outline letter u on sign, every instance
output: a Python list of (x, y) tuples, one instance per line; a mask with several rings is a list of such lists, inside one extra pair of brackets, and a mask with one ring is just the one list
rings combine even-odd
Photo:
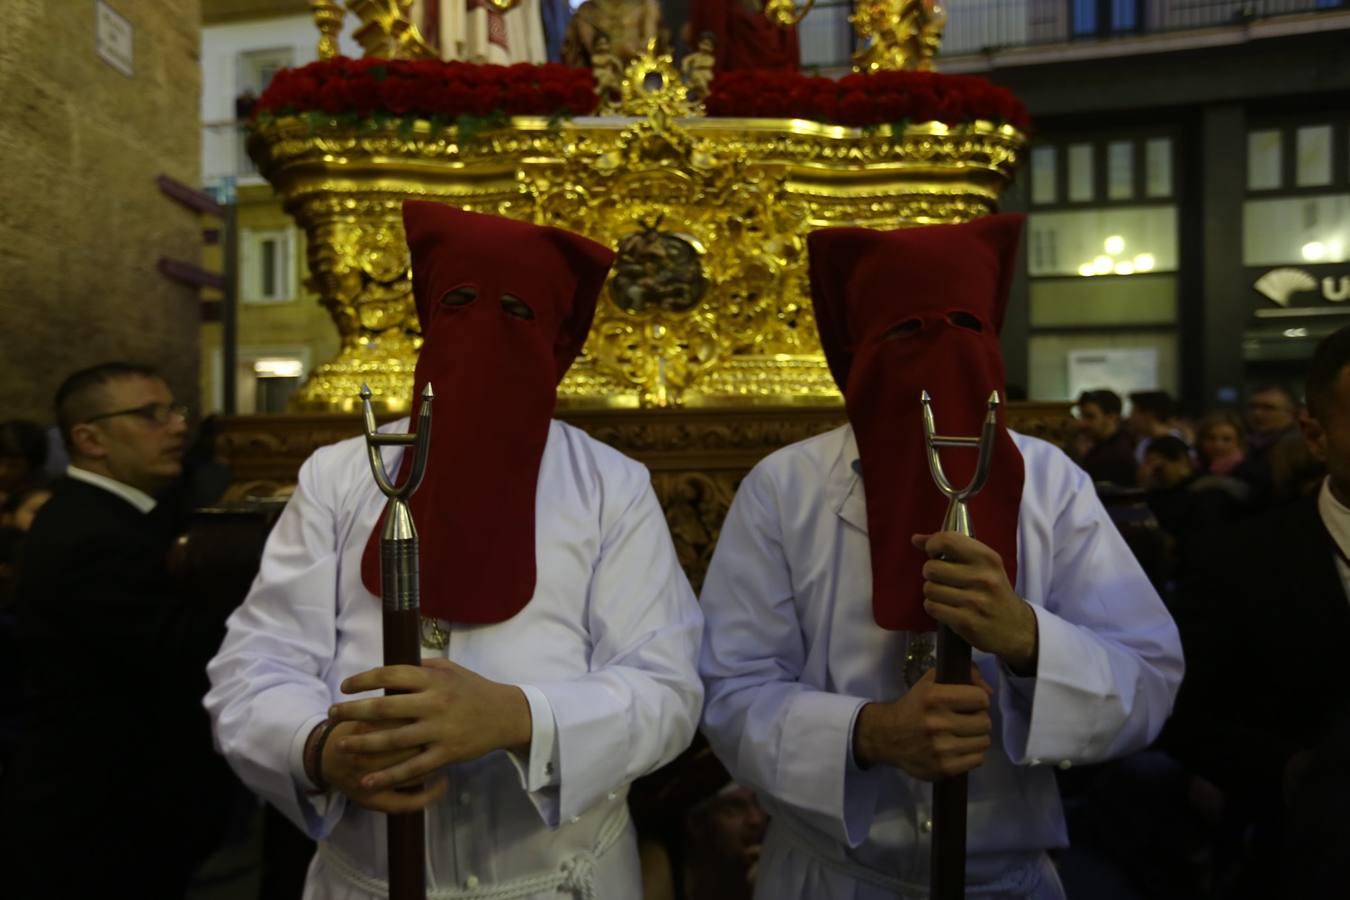
[(1343, 275), (1338, 278), (1324, 277), (1322, 283), (1323, 296), (1327, 301), (1338, 303), (1350, 299), (1350, 275)]

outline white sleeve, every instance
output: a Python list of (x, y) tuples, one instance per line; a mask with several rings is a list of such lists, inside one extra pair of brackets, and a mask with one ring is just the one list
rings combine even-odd
[[(530, 795), (546, 824), (553, 828), (603, 801), (612, 792), (675, 758), (692, 741), (704, 693), (696, 666), (704, 619), (678, 562), (663, 513), (643, 470), (635, 466), (624, 475), (633, 482), (602, 512), (602, 543), (584, 610), (592, 645), (589, 674), (572, 680), (531, 685), (545, 697), (556, 727), (556, 783)], [(531, 747), (532, 767), (537, 747)]]
[(302, 465), (296, 490), (267, 540), (258, 575), (244, 603), (230, 617), (222, 647), (206, 668), (212, 685), (203, 702), (212, 720), (216, 746), (246, 785), (281, 811), (313, 839), (326, 837), (341, 817), (346, 799), (337, 793), (316, 797), (303, 769), (302, 750), (312, 727), (324, 718), (334, 698), (322, 676), (332, 663), (336, 645), (337, 557), (334, 511), (318, 489), (321, 450)]
[(1085, 473), (1058, 457), (1035, 464), (1028, 458), (1028, 486), (1035, 474), (1043, 476), (1037, 486), (1058, 508), (1051, 534), (1041, 536), (1052, 545), (1047, 596), (1026, 598), (1033, 606), (1039, 629), (1038, 663), (1034, 679), (1015, 679), (1005, 672), (999, 688), (1004, 745), (1015, 764), (1098, 762), (1144, 748), (1155, 739), (1171, 711), (1184, 669), (1182, 650), (1176, 626), (1157, 593), (1103, 507)]
[[(508, 756), (518, 772), (522, 788), (529, 793), (539, 792), (557, 784), (558, 754), (555, 717), (546, 697), (539, 689), (531, 685), (520, 685), (529, 705), (532, 729), (531, 740), (526, 758), (522, 759), (518, 754), (508, 751)], [(537, 798), (536, 806), (548, 802)]]
[(724, 523), (700, 600), (708, 623), (700, 666), (708, 691), (702, 730), (735, 779), (793, 807), (803, 820), (836, 840), (858, 847), (870, 832), (878, 788), (879, 770), (862, 770), (853, 762), (852, 737), (857, 714), (867, 700), (818, 690), (799, 682), (806, 655), (788, 567), (781, 541), (781, 518), (771, 484), (757, 470), (744, 480)]

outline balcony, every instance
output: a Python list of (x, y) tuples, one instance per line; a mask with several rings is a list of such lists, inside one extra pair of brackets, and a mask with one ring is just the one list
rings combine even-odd
[[(1119, 39), (1182, 34), (1207, 29), (1273, 24), (1283, 19), (1291, 23), (1301, 19), (1308, 20), (1308, 31), (1325, 25), (1319, 14), (1350, 13), (1350, 0), (944, 0), (948, 19), (940, 56), (947, 58), (985, 54), (1008, 49), (1071, 44), (1094, 44)], [(828, 72), (847, 67), (855, 43), (847, 19), (852, 4), (846, 0), (819, 3), (800, 25), (803, 66)]]

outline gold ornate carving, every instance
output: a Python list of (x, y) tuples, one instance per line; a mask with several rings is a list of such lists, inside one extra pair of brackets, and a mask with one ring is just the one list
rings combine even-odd
[(439, 58), (439, 53), (425, 38), (411, 18), (412, 0), (348, 0), (348, 7), (362, 23), (354, 33), (354, 38), (363, 48), (365, 56), (393, 59)]
[(815, 0), (807, 0), (801, 7), (797, 7), (791, 0), (767, 0), (764, 5), (764, 14), (772, 22), (785, 27), (795, 27), (813, 7)]
[(645, 117), (680, 117), (695, 114), (696, 106), (689, 101), (687, 88), (683, 82), (670, 53), (658, 51), (656, 38), (652, 38), (648, 43), (645, 52), (633, 59), (624, 70), (618, 105), (609, 102), (601, 111), (606, 113)]
[(310, 0), (311, 12), (320, 33), (320, 38), (317, 49), (317, 55), (320, 60), (331, 59), (339, 55), (338, 39), (342, 26), (345, 12), (339, 0)]
[[(311, 282), (337, 324), (342, 346), (338, 358), (321, 366), (297, 395), (297, 410), (352, 410), (360, 383), (367, 381), (389, 411), (406, 410), (419, 341), (398, 206), (414, 196), (567, 228), (619, 249), (626, 240), (634, 255), (618, 268), (619, 290), (638, 290), (627, 303), (606, 288), (586, 350), (561, 387), (564, 404), (626, 407), (690, 404), (828, 402), (836, 394), (820, 353), (806, 282), (804, 238), (811, 229), (831, 224), (891, 228), (905, 224), (962, 221), (991, 212), (1024, 147), (1024, 137), (1013, 128), (981, 122), (958, 128), (931, 123), (896, 133), (785, 120), (734, 120), (676, 116), (684, 89), (667, 57), (635, 61), (629, 76), (659, 71), (664, 95), (640, 98), (650, 116), (637, 120), (581, 120), (552, 126), (543, 118), (516, 118), (506, 127), (461, 139), (454, 128), (369, 122), (357, 127), (287, 118), (262, 121), (249, 147), (308, 238)], [(681, 274), (642, 280), (643, 252), (677, 258)]]
[(849, 19), (863, 45), (853, 56), (854, 70), (860, 72), (874, 72), (880, 70), (933, 70), (946, 20), (946, 13), (936, 0), (860, 0)]

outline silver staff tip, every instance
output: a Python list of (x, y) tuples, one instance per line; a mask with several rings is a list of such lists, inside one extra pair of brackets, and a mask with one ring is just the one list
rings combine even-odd
[(369, 400), (372, 396), (371, 391), (367, 384), (363, 383), (360, 390), (360, 397), (364, 400)]
[(423, 400), (429, 401), (434, 399), (434, 393), (432, 385), (429, 381), (424, 387), (422, 394)]
[(988, 404), (991, 409), (998, 407), (1001, 403), (1000, 395), (998, 390), (994, 390), (990, 395), (988, 400)]
[(925, 390), (921, 390), (921, 403), (926, 405), (931, 403), (931, 398), (928, 392), (924, 389)]

